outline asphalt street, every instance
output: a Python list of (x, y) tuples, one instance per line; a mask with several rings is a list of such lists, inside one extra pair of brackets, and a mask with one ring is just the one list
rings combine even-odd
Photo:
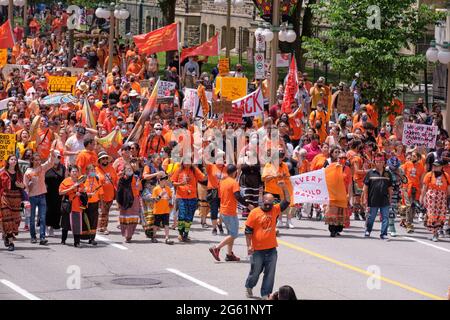
[[(239, 262), (225, 262), (225, 249), (221, 254), (222, 262), (216, 262), (208, 251), (209, 246), (219, 242), (223, 236), (213, 236), (210, 229), (202, 229), (197, 216), (191, 231), (192, 243), (178, 243), (176, 231), (171, 230), (171, 238), (176, 241), (174, 246), (167, 246), (160, 231), (160, 242), (155, 244), (145, 237), (142, 227), (138, 227), (132, 243), (124, 243), (117, 226), (118, 216), (115, 210), (110, 219), (110, 235), (97, 237), (98, 246), (94, 247), (85, 243), (82, 248), (73, 248), (73, 240), (70, 236), (65, 246), (60, 244), (60, 233), (49, 239), (48, 247), (30, 243), (28, 233), (21, 232), (16, 243), (16, 252), (9, 252), (2, 246), (0, 250), (0, 300), (27, 299), (66, 299), (70, 300), (87, 299), (179, 299), (183, 300), (232, 299), (246, 299), (244, 285), (250, 266), (246, 253), (245, 238), (242, 231), (233, 251), (243, 260)], [(345, 229), (340, 237), (331, 238), (323, 221), (292, 219), (296, 229), (280, 228), (278, 255), (275, 288), (288, 284), (292, 286), (300, 299), (386, 299), (391, 300), (404, 299), (425, 300), (446, 299), (450, 281), (450, 238), (444, 238), (436, 243), (429, 240), (430, 234), (417, 222), (415, 234), (407, 234), (397, 225), (398, 237), (387, 240), (379, 240), (380, 224), (377, 220), (371, 238), (364, 238), (364, 221), (352, 221), (350, 229)], [(260, 281), (254, 289), (254, 294), (260, 296), (261, 275)]]

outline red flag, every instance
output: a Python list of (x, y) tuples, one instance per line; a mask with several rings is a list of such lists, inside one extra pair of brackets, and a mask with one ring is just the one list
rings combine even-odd
[(285, 88), (283, 101), (281, 111), (284, 113), (291, 113), (292, 111), (291, 104), (295, 101), (295, 97), (298, 91), (298, 76), (295, 55), (292, 55), (292, 59), (290, 65), (286, 83)]
[(9, 20), (7, 20), (4, 24), (0, 26), (0, 49), (6, 49), (11, 48), (13, 47), (15, 43), (11, 26)]
[(178, 38), (177, 22), (169, 25), (151, 32), (145, 34), (134, 36), (133, 35), (133, 39), (140, 53), (152, 54), (154, 53), (168, 51), (178, 50), (179, 43)]
[(180, 61), (181, 62), (183, 62), (187, 57), (192, 56), (198, 55), (209, 56), (219, 56), (218, 34), (217, 32), (216, 35), (215, 35), (207, 41), (197, 46), (189, 48), (183, 49), (181, 54)]

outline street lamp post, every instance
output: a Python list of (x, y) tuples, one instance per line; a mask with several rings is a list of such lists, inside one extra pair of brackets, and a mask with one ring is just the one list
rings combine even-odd
[[(26, 6), (26, 0), (0, 0), (0, 5), (3, 6), (8, 6), (8, 19), (10, 22), (11, 27), (14, 28), (14, 6), (23, 7), (25, 4)], [(26, 23), (26, 21), (25, 20), (24, 23), (24, 27)], [(26, 12), (25, 15), (26, 17)]]
[[(443, 64), (447, 65), (447, 83), (446, 106), (446, 114), (444, 124), (444, 128), (449, 131), (450, 127), (450, 11), (447, 10), (445, 40), (441, 39), (442, 43), (438, 43), (434, 40), (432, 41), (429, 49), (427, 50), (426, 55), (427, 60), (434, 63), (438, 61)], [(434, 38), (438, 38), (436, 33)]]
[(115, 3), (111, 3), (108, 9), (105, 9), (100, 7), (96, 9), (95, 13), (97, 17), (105, 19), (110, 19), (109, 47), (108, 54), (109, 58), (108, 59), (108, 72), (109, 74), (112, 70), (113, 51), (114, 39), (115, 27), (116, 19), (121, 20), (125, 20), (129, 18), (130, 13), (125, 9), (120, 8), (120, 6), (116, 6)]
[(14, 26), (14, 22), (13, 9), (14, 3), (13, 5), (13, 0), (9, 0), (8, 11), (8, 18), (10, 22), (10, 24), (13, 29)]

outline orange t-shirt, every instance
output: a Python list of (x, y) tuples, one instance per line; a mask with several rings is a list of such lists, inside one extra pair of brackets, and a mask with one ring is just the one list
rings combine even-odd
[(76, 164), (79, 168), (81, 174), (86, 174), (87, 165), (92, 164), (97, 167), (98, 159), (97, 154), (93, 151), (89, 151), (85, 149), (78, 154), (78, 155), (76, 159)]
[(161, 195), (165, 191), (166, 194), (162, 196), (160, 200), (154, 202), (153, 213), (154, 214), (166, 214), (170, 213), (171, 209), (170, 208), (169, 200), (172, 196), (172, 191), (171, 193), (170, 187), (166, 186), (164, 189), (160, 186), (158, 184), (153, 190), (152, 194), (152, 198), (156, 198)]
[(318, 170), (323, 168), (326, 160), (327, 160), (327, 157), (322, 154), (324, 153), (318, 153), (313, 159), (310, 166), (311, 170), (311, 171)]
[[(82, 211), (80, 207), (81, 204), (79, 196), (76, 195), (77, 190), (73, 190), (66, 194), (69, 198), (72, 204), (72, 211), (75, 212), (80, 212)], [(75, 183), (69, 176), (68, 178), (64, 179), (60, 185), (59, 188), (59, 192), (62, 192), (72, 187)], [(83, 184), (79, 185), (78, 190), (80, 192), (85, 192), (84, 188), (85, 189)]]
[(363, 160), (355, 151), (351, 150), (347, 152), (347, 157), (349, 160), (352, 167), (353, 173), (353, 178), (358, 187), (362, 188), (364, 183), (363, 184), (364, 177), (365, 179), (365, 174), (360, 174), (356, 172), (355, 166), (357, 166), (359, 170), (362, 170), (363, 166)]
[(240, 191), (239, 183), (233, 178), (228, 177), (220, 182), (219, 189), (220, 207), (219, 212), (224, 215), (231, 216), (237, 216), (237, 207), (238, 203), (233, 193)]
[(325, 170), (325, 177), (327, 186), (329, 193), (330, 205), (335, 206), (342, 208), (347, 208), (348, 201), (347, 196), (347, 190), (345, 180), (344, 169), (341, 164), (337, 163), (331, 163)]
[(106, 202), (114, 201), (115, 197), (115, 191), (117, 187), (118, 183), (118, 177), (116, 172), (112, 166), (113, 165), (108, 165), (106, 168), (100, 165), (96, 168), (97, 177), (98, 176), (103, 187), (104, 194), (102, 199)]
[(274, 248), (278, 246), (276, 238), (276, 223), (279, 216), (281, 212), (281, 208), (279, 204), (273, 206), (272, 210), (268, 212), (264, 212), (261, 208), (257, 207), (250, 212), (246, 222), (246, 226), (253, 229), (252, 238), (252, 246), (254, 250), (263, 250), (270, 249)]
[(284, 178), (274, 178), (269, 181), (265, 182), (265, 190), (263, 191), (270, 193), (279, 195), (283, 195), (283, 191), (277, 183), (283, 179), (289, 190), (290, 185), (291, 186), (289, 177), (290, 177), (289, 169), (286, 163), (281, 162), (279, 167), (277, 169), (272, 163), (267, 163), (264, 168), (262, 177), (263, 179), (267, 176), (283, 175)]
[(310, 164), (308, 160), (304, 159), (302, 162), (301, 166), (298, 169), (298, 173), (301, 174), (305, 173), (310, 171)]
[(218, 189), (219, 187), (220, 180), (221, 180), (227, 177), (226, 168), (226, 166), (222, 166), (222, 168), (219, 168), (217, 164), (208, 164), (206, 167), (208, 182), (207, 188), (210, 189)]
[(290, 137), (291, 139), (292, 140), (299, 140), (301, 137), (303, 130), (302, 131), (303, 124), (301, 120), (303, 116), (302, 112), (298, 112), (297, 115), (294, 116), (293, 114), (289, 115), (289, 124), (292, 129), (293, 133), (294, 134)]
[(93, 177), (88, 177), (84, 183), (85, 189), (87, 193), (95, 193), (90, 197), (88, 199), (88, 203), (95, 203), (99, 201), (102, 197), (104, 193), (104, 191), (101, 183), (99, 178)]
[(421, 185), (421, 180), (420, 180), (422, 176), (425, 172), (425, 168), (421, 162), (417, 162), (415, 165), (412, 161), (407, 161), (402, 167), (406, 176), (408, 180), (407, 186), (408, 190), (408, 195), (411, 196), (411, 192), (413, 187), (417, 188), (416, 199), (417, 201), (420, 197)]
[(181, 185), (176, 188), (176, 197), (183, 199), (192, 199), (197, 198), (197, 184), (198, 180), (205, 180), (205, 175), (197, 168), (180, 168), (175, 171), (171, 178), (172, 182), (181, 182), (185, 181), (188, 183), (185, 185)]
[(424, 177), (423, 182), (427, 187), (429, 189), (437, 190), (442, 191), (446, 191), (449, 185), (450, 180), (450, 176), (446, 173), (445, 172), (438, 178), (436, 178), (434, 174), (431, 172), (427, 172)]

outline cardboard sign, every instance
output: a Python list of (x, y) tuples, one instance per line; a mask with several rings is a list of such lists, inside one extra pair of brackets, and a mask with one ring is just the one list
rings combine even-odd
[(256, 53), (255, 56), (255, 79), (264, 79), (266, 70), (265, 69), (265, 61), (264, 54), (262, 53)]
[(7, 59), (8, 55), (7, 53), (7, 49), (0, 49), (0, 67), (2, 67), (7, 64)]
[(438, 135), (438, 127), (434, 126), (418, 124), (410, 123), (404, 123), (402, 143), (408, 146), (425, 146), (428, 148), (435, 148), (437, 135)]
[(247, 95), (247, 82), (248, 82), (247, 78), (239, 78), (227, 77), (223, 77), (221, 80), (221, 97), (225, 98), (228, 100), (234, 101), (235, 100), (243, 97)]
[(63, 71), (70, 71), (72, 77), (73, 76), (79, 76), (79, 75), (84, 73), (84, 68), (65, 67), (64, 66)]
[(219, 75), (222, 76), (227, 76), (230, 71), (230, 59), (228, 58), (220, 58), (219, 61)]
[(224, 113), (224, 119), (225, 123), (233, 123), (242, 124), (243, 122), (243, 110), (240, 108), (235, 108), (233, 107), (231, 112), (229, 113)]
[(0, 159), (5, 160), (7, 160), (8, 156), (14, 154), (15, 154), (16, 139), (16, 135), (14, 134), (0, 134)]
[(278, 68), (285, 67), (289, 67), (289, 63), (291, 59), (291, 54), (289, 53), (280, 53), (276, 55), (276, 67)]
[(11, 101), (15, 101), (16, 99), (15, 97), (11, 97), (9, 98), (5, 98), (7, 99), (0, 100), (0, 111), (8, 109), (7, 108), (8, 102)]
[(226, 113), (231, 113), (232, 111), (232, 102), (228, 100), (215, 100), (217, 101), (212, 101), (212, 112), (213, 114)]
[(338, 113), (342, 113), (350, 115), (353, 113), (353, 107), (354, 97), (350, 90), (348, 89), (344, 89), (344, 91), (340, 92), (337, 99), (337, 111)]
[(290, 178), (293, 188), (294, 200), (294, 204), (303, 203), (329, 204), (329, 195), (325, 177), (325, 169), (321, 169), (299, 175), (293, 176)]
[(77, 81), (77, 77), (73, 77), (53, 76), (49, 76), (48, 90), (50, 94), (53, 93), (70, 93), (75, 94), (75, 85)]
[(240, 99), (233, 101), (233, 108), (240, 108), (243, 112), (243, 116), (246, 117), (255, 116), (264, 112), (264, 99), (260, 88), (252, 93)]
[(157, 103), (170, 103), (174, 101), (174, 92), (176, 85), (176, 83), (167, 81), (159, 81), (159, 83), (157, 95)]
[(197, 94), (197, 89), (187, 88), (184, 89), (184, 94), (185, 96), (183, 102), (183, 109), (188, 110), (192, 113), (194, 112), (196, 108), (199, 103), (199, 98)]

